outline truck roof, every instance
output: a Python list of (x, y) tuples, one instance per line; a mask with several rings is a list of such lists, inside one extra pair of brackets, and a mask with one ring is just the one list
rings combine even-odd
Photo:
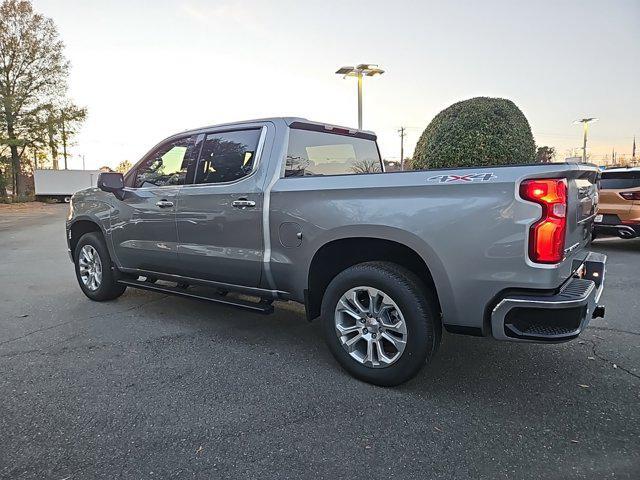
[(609, 168), (602, 171), (602, 173), (607, 173), (612, 172), (616, 173), (625, 172), (640, 172), (640, 167), (617, 167), (613, 168)]
[(229, 127), (262, 122), (285, 122), (287, 126), (290, 126), (294, 123), (303, 123), (309, 125), (313, 125), (325, 128), (328, 130), (335, 129), (339, 129), (348, 130), (354, 132), (360, 132), (366, 134), (375, 136), (375, 132), (368, 130), (363, 130), (352, 127), (343, 126), (322, 122), (312, 121), (302, 117), (284, 116), (280, 117), (270, 117), (244, 120), (240, 121), (225, 123), (211, 125), (190, 129), (179, 133), (181, 134), (193, 132), (197, 132), (208, 129), (225, 127)]

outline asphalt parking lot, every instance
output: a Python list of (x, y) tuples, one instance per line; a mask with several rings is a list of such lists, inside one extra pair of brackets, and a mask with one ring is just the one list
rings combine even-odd
[(597, 240), (593, 249), (609, 254), (606, 290), (602, 300), (607, 306), (607, 318), (594, 320), (578, 341), (552, 346), (505, 344), (486, 339), (446, 335), (437, 357), (415, 380), (398, 388), (385, 389), (358, 382), (341, 370), (324, 347), (318, 325), (305, 322), (301, 306), (278, 303), (275, 315), (267, 316), (131, 289), (113, 303), (92, 303), (78, 289), (64, 239), (65, 205), (48, 205), (33, 211), (0, 211), (0, 479), (181, 478), (406, 478), (569, 479), (640, 478), (640, 240)]

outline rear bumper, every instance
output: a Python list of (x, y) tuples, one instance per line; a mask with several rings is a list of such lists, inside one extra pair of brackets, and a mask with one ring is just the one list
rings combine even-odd
[(557, 293), (551, 295), (529, 294), (508, 295), (499, 301), (491, 313), (491, 327), (493, 337), (500, 340), (526, 342), (553, 343), (566, 341), (576, 338), (587, 326), (592, 317), (604, 315), (604, 307), (597, 305), (604, 287), (606, 256), (592, 251), (578, 270), (579, 274), (566, 281)]

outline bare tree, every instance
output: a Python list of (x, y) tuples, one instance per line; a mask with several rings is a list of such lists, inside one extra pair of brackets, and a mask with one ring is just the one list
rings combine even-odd
[(13, 180), (13, 195), (20, 195), (18, 177), (22, 168), (22, 157), (26, 148), (31, 147), (38, 149), (51, 145), (55, 138), (56, 129), (51, 126), (53, 111), (60, 111), (60, 106), (69, 106), (70, 102), (65, 99), (69, 64), (63, 53), (64, 46), (58, 35), (57, 28), (52, 20), (33, 11), (31, 2), (27, 0), (4, 0), (0, 6), (0, 146), (8, 146)]
[(379, 160), (372, 160), (362, 159), (364, 160), (359, 160), (353, 163), (351, 169), (353, 173), (375, 173), (381, 171), (380, 164)]

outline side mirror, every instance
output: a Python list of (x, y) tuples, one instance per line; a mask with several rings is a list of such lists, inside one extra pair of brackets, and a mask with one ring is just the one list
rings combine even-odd
[(121, 173), (113, 172), (101, 172), (98, 177), (97, 183), (97, 187), (101, 190), (107, 192), (113, 193), (117, 198), (122, 199), (123, 195), (124, 185), (124, 178)]

